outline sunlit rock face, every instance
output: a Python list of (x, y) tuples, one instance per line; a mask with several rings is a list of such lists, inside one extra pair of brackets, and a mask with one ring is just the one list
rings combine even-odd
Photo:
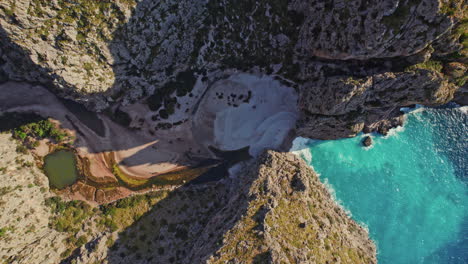
[(279, 148), (293, 128), (298, 117), (297, 108), (297, 96), (294, 89), (284, 86), (278, 81), (269, 76), (263, 75), (237, 74), (214, 83), (209, 89), (202, 100), (193, 120), (194, 133), (197, 139), (207, 147), (211, 146), (221, 150), (235, 150), (249, 146), (251, 155), (258, 156), (265, 148)]

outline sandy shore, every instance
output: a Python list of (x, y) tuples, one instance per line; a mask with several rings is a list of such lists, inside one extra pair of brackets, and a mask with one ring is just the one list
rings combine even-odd
[[(211, 154), (206, 151), (201, 151), (201, 147), (192, 139), (190, 123), (185, 123), (171, 129), (158, 132), (143, 130), (135, 130), (124, 127), (112, 121), (109, 117), (102, 114), (96, 114), (101, 121), (105, 129), (104, 136), (100, 136), (83, 122), (80, 117), (69, 111), (62, 101), (42, 86), (34, 86), (24, 83), (8, 82), (0, 86), (0, 93), (7, 96), (0, 97), (0, 112), (32, 112), (55, 120), (72, 135), (76, 138), (74, 145), (75, 150), (83, 164), (85, 173), (89, 177), (82, 183), (72, 189), (80, 194), (71, 194), (76, 198), (84, 197), (88, 200), (92, 196), (95, 200), (98, 193), (89, 194), (93, 190), (88, 190), (87, 183), (98, 191), (97, 185), (102, 185), (103, 189), (122, 180), (116, 177), (116, 170), (130, 180), (142, 180), (149, 179), (183, 169), (192, 168), (198, 165), (198, 161), (190, 159), (191, 154), (203, 158), (212, 158)], [(47, 155), (47, 146), (41, 143), (36, 152), (42, 156)], [(126, 196), (130, 192), (120, 187), (114, 190), (120, 196)], [(139, 111), (148, 111), (140, 106)], [(112, 154), (112, 162), (108, 157)], [(193, 153), (194, 149), (199, 151)]]
[[(78, 157), (82, 178), (65, 192), (72, 199), (82, 199), (104, 203), (124, 197), (136, 191), (155, 188), (173, 188), (193, 179), (222, 162), (210, 149), (214, 148), (223, 151), (235, 151), (247, 147), (251, 156), (257, 156), (267, 149), (281, 149), (287, 141), (291, 141), (291, 134), (298, 116), (297, 109), (297, 97), (293, 89), (282, 85), (271, 76), (234, 73), (229, 78), (219, 79), (215, 78), (205, 83), (198, 79), (190, 94), (176, 99), (177, 103), (173, 113), (167, 119), (159, 116), (156, 111), (151, 111), (144, 101), (125, 106), (117, 104), (105, 114), (91, 112), (75, 102), (59, 99), (44, 87), (25, 83), (10, 82), (0, 85), (0, 112), (32, 112), (52, 119), (75, 137), (73, 148)], [(123, 126), (113, 120), (112, 114), (118, 111), (128, 116), (128, 126)], [(44, 157), (47, 153), (47, 145), (41, 144), (35, 152)]]

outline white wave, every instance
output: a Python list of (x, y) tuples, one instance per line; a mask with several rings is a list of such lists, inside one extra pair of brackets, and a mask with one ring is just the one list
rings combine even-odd
[(306, 138), (300, 137), (296, 137), (292, 143), (292, 148), (288, 151), (302, 158), (303, 159), (310, 165), (312, 161), (312, 156), (309, 145), (308, 144), (311, 140)]
[[(306, 161), (312, 169), (314, 169), (312, 165), (312, 156), (309, 145), (314, 140), (301, 137), (297, 137), (293, 142), (291, 147), (290, 152), (300, 157)], [(350, 210), (345, 206), (341, 200), (337, 198), (335, 190), (332, 184), (329, 183), (328, 179), (319, 177), (322, 176), (316, 172), (317, 176), (330, 194), (334, 203), (342, 209), (346, 214), (346, 215), (352, 219), (359, 225), (369, 234), (369, 228), (366, 223), (357, 220), (353, 218)], [(374, 241), (376, 245), (377, 247), (376, 241)]]
[(376, 145), (375, 141), (369, 146), (364, 146), (364, 150), (367, 151), (368, 151), (373, 148), (374, 148), (375, 143)]
[(386, 139), (397, 135), (405, 130), (405, 126), (396, 126), (398, 127), (389, 129), (388, 133), (382, 138)]
[(460, 111), (464, 114), (468, 114), (468, 106), (463, 106), (461, 107), (455, 108), (455, 109)]
[(400, 108), (400, 112), (401, 111), (405, 113), (408, 113), (416, 111), (420, 111), (425, 108), (425, 106), (417, 104), (418, 105), (414, 105), (416, 106), (412, 108), (410, 107), (404, 107)]
[[(343, 203), (343, 201), (337, 198), (335, 190), (332, 184), (329, 183), (328, 179), (321, 179), (321, 181), (324, 185), (332, 197), (332, 199), (336, 205), (340, 207), (347, 215), (349, 217), (352, 219), (359, 225), (369, 234), (370, 234), (368, 225), (365, 223), (361, 221), (357, 221), (357, 220), (353, 218), (353, 216), (351, 212)], [(317, 174), (320, 179), (320, 174), (317, 173)]]

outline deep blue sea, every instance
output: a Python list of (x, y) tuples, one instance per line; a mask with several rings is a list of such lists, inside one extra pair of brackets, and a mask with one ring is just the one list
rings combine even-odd
[(350, 139), (320, 141), (316, 140), (296, 139), (294, 149), (303, 156), (320, 175), (321, 180), (329, 186), (338, 202), (346, 209), (353, 218), (367, 228), (378, 249), (378, 261), (382, 264), (433, 264), (468, 263), (468, 107), (458, 108), (445, 107), (438, 109), (419, 108), (406, 114), (407, 119), (404, 126), (391, 130), (389, 136), (373, 135), (373, 146), (366, 148), (361, 145), (362, 135)]

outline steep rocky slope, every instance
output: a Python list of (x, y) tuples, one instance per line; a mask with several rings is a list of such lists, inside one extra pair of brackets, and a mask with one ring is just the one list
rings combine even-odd
[(270, 151), (262, 155), (259, 160), (245, 166), (236, 178), (203, 185), (188, 185), (170, 193), (158, 192), (124, 199), (116, 203), (92, 209), (84, 204), (50, 199), (46, 176), (32, 165), (34, 161), (30, 155), (19, 154), (15, 151), (16, 143), (9, 135), (1, 134), (1, 208), (5, 212), (0, 219), (1, 232), (0, 249), (4, 263), (58, 263), (64, 258), (63, 263), (223, 263), (323, 263), (327, 261), (335, 263), (376, 263), (375, 248), (366, 231), (356, 223), (331, 199), (330, 194), (312, 169), (301, 159), (295, 155)]
[[(299, 135), (320, 138), (336, 138), (354, 135), (365, 127), (372, 129), (379, 126), (380, 121), (398, 116), (399, 107), (417, 103), (431, 105), (441, 104), (458, 97), (457, 101), (463, 103), (466, 97), (466, 47), (467, 13), (466, 2), (457, 0), (441, 0), (335, 1), (328, 3), (321, 1), (253, 1), (240, 4), (234, 1), (128, 1), (69, 1), (5, 0), (0, 5), (2, 79), (24, 80), (44, 83), (85, 104), (91, 109), (102, 110), (111, 105), (124, 105), (149, 97), (151, 106), (155, 97), (163, 98), (163, 105), (173, 105), (177, 98), (188, 94), (193, 87), (184, 87), (184, 82), (179, 82), (179, 72), (193, 72), (208, 78), (212, 72), (223, 70), (251, 71), (271, 74), (299, 92), (303, 116), (297, 126)], [(157, 114), (161, 107), (157, 103), (148, 109)], [(333, 108), (325, 109), (316, 106), (321, 102)]]
[[(367, 232), (348, 217), (343, 210), (332, 200), (329, 192), (319, 180), (317, 175), (305, 162), (295, 155), (269, 151), (262, 156), (257, 163), (250, 167), (245, 174), (239, 176), (240, 187), (228, 201), (227, 205), (210, 220), (195, 244), (189, 259), (201, 262), (207, 259), (209, 263), (339, 263), (376, 263), (374, 244), (369, 240)], [(213, 245), (212, 234), (216, 235), (224, 232), (221, 242)], [(237, 208), (247, 208), (244, 212)]]
[(66, 236), (49, 227), (49, 219), (52, 215), (44, 200), (50, 196), (47, 177), (35, 166), (33, 157), (29, 154), (23, 154), (16, 151), (17, 145), (11, 136), (6, 134), (0, 134), (0, 208), (1, 212), (0, 217), (0, 262), (5, 263), (57, 263), (60, 259), (60, 253), (66, 249), (62, 241)]
[(84, 246), (69, 261), (73, 260), (77, 263), (89, 263), (93, 261), (108, 263), (327, 263), (376, 263), (375, 246), (369, 239), (366, 231), (347, 216), (343, 210), (330, 198), (330, 194), (314, 172), (305, 162), (295, 155), (268, 151), (257, 162), (248, 166), (237, 178), (206, 186), (186, 186), (172, 193), (162, 200), (128, 229), (119, 234), (110, 250), (105, 252), (105, 239), (92, 242), (94, 250)]
[[(245, 1), (135, 0), (52, 0), (2, 0), (0, 4), (0, 83), (15, 81), (42, 85), (60, 97), (71, 99), (130, 129), (144, 131), (153, 136), (158, 133), (174, 136), (173, 132), (191, 127), (190, 119), (209, 90), (233, 76), (248, 73), (277, 80), (298, 98), (299, 116), (292, 134), (311, 138), (330, 139), (353, 136), (363, 130), (384, 132), (402, 122), (399, 107), (417, 104), (436, 106), (453, 100), (462, 104), (467, 103), (467, 3), (459, 0), (343, 0), (327, 1), (305, 0)], [(365, 231), (354, 222), (335, 204), (315, 173), (295, 156), (271, 151), (238, 171), (235, 178), (226, 178), (214, 183), (185, 185), (172, 192), (164, 191), (131, 197), (110, 204), (92, 208), (81, 202), (50, 199), (46, 178), (34, 165), (32, 156), (16, 154), (15, 145), (7, 135), (0, 135), (1, 158), (0, 163), (0, 205), (7, 213), (0, 215), (0, 253), (6, 263), (57, 263), (64, 257), (63, 263), (226, 263), (376, 263), (375, 248)], [(214, 94), (225, 102), (228, 113), (242, 102), (237, 96)], [(8, 95), (0, 90), (1, 99), (6, 103)], [(167, 143), (170, 149), (174, 146), (171, 138)]]

